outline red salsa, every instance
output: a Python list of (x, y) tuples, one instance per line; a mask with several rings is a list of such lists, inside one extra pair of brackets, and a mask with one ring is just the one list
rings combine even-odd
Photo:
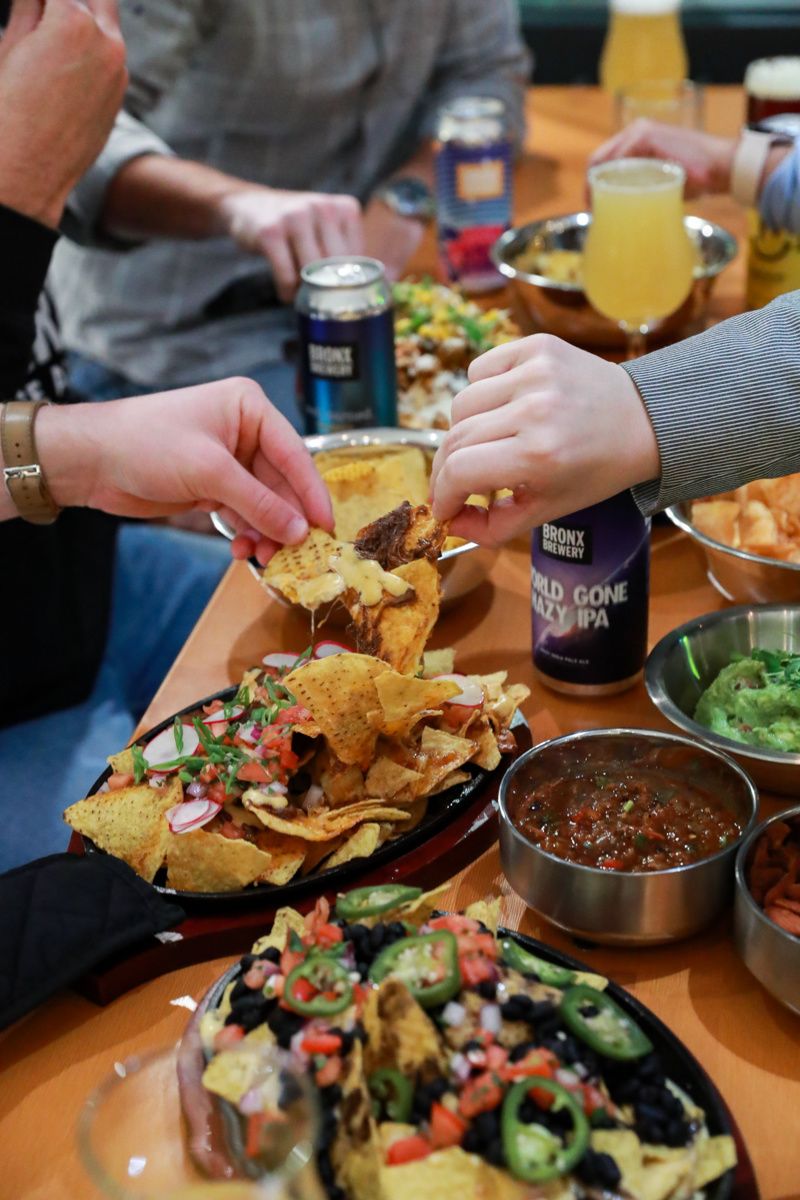
[(732, 787), (731, 776), (722, 763), (690, 747), (665, 742), (659, 745), (640, 738), (594, 738), (546, 750), (519, 770), (510, 784), (508, 807), (513, 822), (528, 840), (554, 856), (587, 866), (622, 871), (654, 871), (687, 865), (713, 855), (739, 838), (743, 828), (744, 784)]

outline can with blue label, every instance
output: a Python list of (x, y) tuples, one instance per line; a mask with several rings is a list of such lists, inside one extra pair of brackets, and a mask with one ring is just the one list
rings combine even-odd
[(489, 97), (460, 97), (442, 108), (438, 122), (436, 146), (436, 205), (439, 254), (443, 274), (449, 282), (458, 284), (467, 292), (477, 293), (502, 287), (506, 281), (491, 261), (491, 249), (495, 241), (511, 224), (512, 143), (508, 132), (505, 106), (501, 100)]
[(580, 695), (607, 695), (627, 689), (641, 678), (647, 651), (650, 524), (640, 513), (629, 491), (533, 530), (532, 537), (532, 608), (533, 660), (538, 677), (556, 691)]
[(396, 383), (392, 294), (382, 263), (374, 258), (341, 256), (316, 261), (301, 269), (302, 282), (296, 300), (299, 328), (301, 374), (307, 432), (324, 434), (374, 426), (395, 426), (397, 422)]

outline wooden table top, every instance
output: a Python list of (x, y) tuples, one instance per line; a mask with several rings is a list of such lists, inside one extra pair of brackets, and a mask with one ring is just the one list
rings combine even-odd
[[(673, 947), (644, 950), (596, 949), (577, 953), (627, 988), (671, 1026), (709, 1072), (731, 1108), (749, 1148), (763, 1200), (796, 1200), (800, 1195), (800, 1150), (796, 1133), (800, 1099), (800, 1023), (761, 988), (736, 957), (727, 917), (702, 935)], [(186, 996), (198, 998), (229, 963), (222, 959), (173, 972), (138, 988), (101, 1010), (70, 992), (54, 998), (1, 1037), (0, 1196), (16, 1200), (70, 1200), (95, 1195), (80, 1167), (75, 1147), (74, 1122), (85, 1095), (121, 1060), (135, 1052), (175, 1042), (189, 1015), (177, 1001)], [(641, 686), (615, 698), (594, 701), (560, 698), (534, 680), (530, 660), (529, 558), (524, 544), (499, 554), (489, 579), (459, 608), (442, 616), (432, 644), (457, 646), (459, 670), (480, 671), (503, 667), (533, 688), (525, 710), (537, 740), (574, 730), (618, 724), (666, 727)], [(242, 670), (270, 649), (302, 649), (309, 639), (304, 621), (266, 598), (245, 565), (231, 567), (144, 718), (143, 727), (240, 677)], [(545, 88), (532, 95), (530, 149), (519, 169), (518, 219), (577, 208), (581, 202), (585, 156), (611, 129), (610, 106), (596, 90)], [(708, 582), (696, 552), (683, 535), (666, 531), (656, 538), (653, 555), (650, 644), (681, 622), (721, 604)], [(505, 923), (570, 951), (569, 940), (531, 915), (506, 885), (495, 847), (453, 880), (447, 903), (457, 908), (488, 894), (502, 894)], [(714, 132), (735, 132), (743, 109), (739, 89), (719, 88), (709, 90), (707, 126)], [(740, 260), (721, 278), (712, 310), (717, 318), (741, 307), (743, 274)], [(698, 202), (691, 207), (740, 234), (744, 223), (733, 202), (725, 198)], [(419, 267), (432, 266), (429, 244), (421, 251)], [(777, 811), (777, 801), (763, 797), (763, 812)]]

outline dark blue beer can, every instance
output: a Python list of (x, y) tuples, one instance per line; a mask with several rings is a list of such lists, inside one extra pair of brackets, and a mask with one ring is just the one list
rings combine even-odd
[(382, 262), (372, 258), (341, 256), (315, 261), (301, 271), (302, 282), (296, 300), (300, 340), (300, 365), (307, 432), (324, 434), (353, 429), (397, 425), (396, 378), (392, 295)]

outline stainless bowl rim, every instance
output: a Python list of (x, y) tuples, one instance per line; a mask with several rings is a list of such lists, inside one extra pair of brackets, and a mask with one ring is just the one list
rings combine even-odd
[(800, 605), (795, 606), (777, 603), (733, 606), (714, 611), (689, 620), (662, 637), (650, 652), (645, 664), (644, 679), (649, 697), (659, 710), (672, 722), (726, 755), (737, 755), (768, 764), (800, 767), (800, 753), (753, 746), (724, 737), (701, 725), (681, 710), (667, 692), (663, 682), (665, 662), (676, 644), (685, 636), (701, 628), (727, 623), (733, 623), (756, 614), (778, 612), (800, 614)]
[[(575, 293), (582, 293), (584, 289), (580, 283), (551, 280), (547, 277), (522, 271), (511, 265), (504, 256), (507, 248), (523, 236), (529, 239), (539, 232), (559, 224), (570, 226), (590, 224), (591, 214), (584, 210), (545, 218), (506, 230), (495, 242), (490, 249), (490, 256), (497, 269), (509, 279), (516, 279), (541, 287)], [(695, 279), (713, 278), (729, 265), (738, 251), (738, 240), (726, 229), (716, 223), (694, 215), (685, 215), (685, 226), (693, 230), (708, 226), (725, 248), (725, 252), (717, 263), (698, 266), (693, 274)]]
[[(727, 754), (718, 749), (707, 746), (695, 739), (666, 731), (629, 727), (611, 727), (576, 732), (549, 739), (534, 746), (514, 761), (502, 778), (498, 795), (498, 805), (501, 818), (507, 827), (524, 845), (550, 861), (593, 877), (624, 879), (630, 878), (639, 879), (672, 876), (693, 872), (725, 857), (741, 844), (742, 839), (749, 837), (758, 817), (759, 793), (749, 774)], [(592, 867), (559, 857), (534, 844), (516, 827), (507, 809), (506, 796), (510, 782), (518, 770), (543, 751), (557, 745), (611, 736), (641, 737), (687, 745), (720, 760), (742, 780), (750, 799), (751, 811), (746, 825), (736, 840), (721, 850), (697, 862), (655, 871), (638, 871), (610, 872), (598, 867)]]
[(800, 563), (793, 563), (761, 555), (757, 555), (752, 552), (729, 546), (714, 539), (698, 530), (684, 515), (679, 505), (674, 505), (665, 510), (666, 515), (677, 527), (708, 549), (722, 552), (733, 557), (760, 565), (768, 565), (791, 571), (800, 572)]
[[(435, 450), (441, 445), (446, 431), (437, 429), (411, 429), (387, 427), (370, 427), (362, 429), (328, 434), (307, 435), (302, 439), (312, 455), (321, 451), (341, 448), (352, 445), (408, 444)], [(479, 547), (476, 542), (464, 542), (463, 544), (445, 551), (439, 557), (439, 562), (447, 562)], [(230, 541), (234, 535), (230, 527), (216, 512), (211, 512), (211, 520), (216, 530)]]
[(735, 881), (737, 894), (741, 896), (743, 901), (764, 927), (777, 932), (787, 939), (789, 945), (800, 947), (800, 938), (783, 929), (769, 918), (755, 901), (747, 883), (745, 872), (746, 862), (752, 846), (772, 823), (790, 817), (800, 817), (800, 805), (794, 805), (758, 823), (747, 835), (739, 847), (735, 863)]

